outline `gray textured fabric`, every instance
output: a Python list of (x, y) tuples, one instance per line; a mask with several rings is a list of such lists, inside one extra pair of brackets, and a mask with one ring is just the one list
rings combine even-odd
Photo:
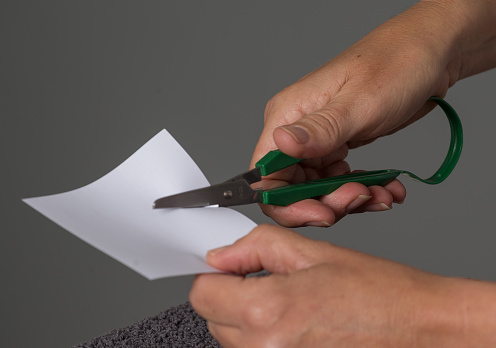
[(104, 347), (143, 348), (161, 347), (159, 348), (180, 347), (221, 348), (218, 342), (209, 333), (205, 320), (200, 317), (194, 310), (189, 302), (184, 304), (171, 308), (155, 316), (147, 318), (127, 327), (114, 330), (99, 337), (95, 338), (88, 342), (77, 345), (73, 348), (102, 348)]

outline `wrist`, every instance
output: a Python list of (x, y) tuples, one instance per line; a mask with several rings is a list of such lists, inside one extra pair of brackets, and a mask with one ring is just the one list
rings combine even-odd
[(419, 301), (420, 305), (415, 313), (417, 327), (416, 346), (423, 347), (488, 347), (496, 346), (496, 338), (493, 334), (496, 330), (496, 323), (494, 319), (496, 315), (496, 284), (480, 281), (464, 279), (439, 277), (439, 282), (429, 291), (430, 295)]
[(470, 24), (471, 20), (462, 8), (454, 4), (458, 0), (423, 0), (412, 7), (395, 18), (405, 26), (409, 32), (409, 36), (416, 40), (416, 44), (419, 49), (427, 52), (428, 58), (432, 64), (431, 69), (438, 69), (443, 72), (443, 85), (441, 88), (445, 90), (453, 85), (461, 78), (461, 74), (463, 62), (463, 42), (465, 42), (465, 36), (464, 32)]
[(450, 77), (450, 86), (459, 80), (490, 69), (496, 67), (496, 27), (494, 24), (496, 20), (496, 2), (484, 0), (469, 1), (463, 0), (423, 0), (418, 4), (436, 13), (438, 17), (438, 21), (443, 23), (445, 34), (443, 39), (447, 41), (451, 47), (451, 55), (449, 59), (448, 66)]
[(410, 40), (416, 40), (416, 45), (429, 54), (433, 63), (439, 64), (437, 68), (445, 71), (448, 87), (452, 86), (459, 80), (490, 69), (496, 66), (496, 28), (494, 24), (496, 19), (496, 2), (484, 0), (469, 1), (463, 0), (423, 0), (386, 23), (386, 27), (398, 25)]
[(461, 20), (458, 11), (446, 11), (447, 5), (443, 1), (423, 0), (415, 5), (379, 26), (372, 34), (387, 45), (384, 50), (394, 52), (394, 57), (401, 59), (402, 63), (406, 68), (417, 68), (420, 83), (425, 83), (420, 89), (425, 92), (420, 99), (425, 100), (426, 97), (434, 95), (444, 96), (448, 88), (460, 79), (462, 56), (461, 44), (467, 19)]
[(455, 279), (456, 283), (453, 301), (453, 305), (458, 305), (459, 309), (463, 316), (460, 318), (462, 323), (462, 331), (458, 332), (463, 336), (459, 339), (466, 343), (464, 347), (470, 346), (481, 347), (492, 347), (496, 346), (496, 337), (494, 334), (496, 331), (496, 321), (493, 319), (496, 318), (496, 284), (490, 282), (467, 279)]

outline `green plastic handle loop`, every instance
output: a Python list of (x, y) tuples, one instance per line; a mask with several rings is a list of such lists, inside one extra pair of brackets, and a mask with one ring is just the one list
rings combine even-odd
[[(448, 153), (439, 169), (429, 178), (423, 179), (408, 171), (391, 169), (385, 170), (369, 171), (322, 179), (266, 190), (260, 195), (260, 202), (265, 204), (285, 206), (304, 199), (316, 197), (331, 193), (344, 184), (350, 182), (357, 182), (369, 186), (377, 185), (384, 186), (392, 181), (401, 174), (403, 174), (413, 179), (432, 185), (440, 183), (448, 177), (456, 165), (461, 154), (463, 143), (463, 132), (460, 120), (456, 112), (447, 102), (440, 98), (436, 97), (432, 97), (428, 99), (435, 102), (443, 109), (449, 121), (451, 132), (451, 139)], [(255, 165), (260, 168), (261, 175), (267, 175), (303, 160), (297, 159), (284, 154), (278, 150), (270, 152)]]
[(449, 176), (455, 167), (460, 157), (463, 146), (463, 128), (459, 117), (456, 112), (451, 106), (450, 104), (441, 98), (437, 97), (432, 97), (428, 99), (437, 103), (445, 113), (450, 124), (451, 136), (450, 146), (447, 154), (440, 168), (430, 177), (426, 179), (423, 179), (408, 171), (400, 171), (406, 176), (424, 183), (432, 185), (441, 183), (443, 181)]

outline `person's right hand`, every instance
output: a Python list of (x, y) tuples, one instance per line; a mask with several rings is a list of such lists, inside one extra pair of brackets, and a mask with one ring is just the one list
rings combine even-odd
[[(282, 91), (270, 100), (266, 107), (264, 128), (253, 155), (251, 167), (269, 151), (276, 148), (293, 157), (311, 159), (264, 178), (259, 185), (265, 189), (310, 180), (349, 173), (350, 167), (345, 161), (349, 149), (367, 144), (382, 136), (389, 135), (421, 118), (435, 106), (434, 102), (426, 102), (430, 96), (444, 97), (449, 87), (459, 79), (461, 52), (456, 39), (465, 21), (453, 21), (460, 11), (453, 11), (441, 1), (424, 1), (385, 23), (344, 52), (329, 62)], [(329, 226), (347, 214), (355, 212), (389, 210), (394, 202), (400, 203), (405, 199), (406, 191), (401, 183), (396, 180), (385, 187), (368, 187), (355, 183), (346, 184), (331, 194), (320, 198), (301, 201), (286, 207), (262, 205), (263, 211), (281, 225), (291, 227), (306, 225)]]

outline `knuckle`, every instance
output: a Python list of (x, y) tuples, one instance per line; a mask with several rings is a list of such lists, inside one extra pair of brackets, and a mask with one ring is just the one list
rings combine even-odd
[(346, 174), (351, 172), (351, 169), (349, 163), (345, 161), (341, 160), (342, 161), (337, 161), (331, 164), (327, 169), (325, 173), (327, 177), (337, 176)]
[(269, 116), (272, 114), (274, 109), (275, 109), (277, 103), (276, 99), (277, 95), (273, 97), (267, 102), (267, 103), (265, 107), (264, 114), (264, 122), (266, 122)]
[(197, 310), (201, 309), (203, 307), (205, 303), (205, 299), (204, 295), (205, 293), (204, 289), (205, 287), (203, 279), (205, 278), (201, 275), (197, 275), (194, 280), (192, 284), (188, 299), (192, 306), (193, 307)]
[(348, 156), (349, 152), (349, 148), (347, 144), (343, 144), (337, 151), (338, 156), (339, 159), (343, 160)]
[(346, 174), (351, 172), (351, 168), (348, 162), (344, 161), (339, 161), (335, 163), (336, 170), (339, 174), (337, 175), (341, 175)]
[(279, 125), (290, 123), (303, 116), (302, 105), (304, 102), (300, 96), (301, 94), (296, 86), (292, 85), (287, 87), (272, 97), (266, 104), (264, 112), (264, 120), (266, 123), (272, 118), (276, 118)]
[(250, 306), (247, 306), (243, 314), (243, 321), (247, 327), (253, 329), (262, 328), (265, 330), (270, 328), (280, 321), (280, 310), (276, 300), (268, 301), (267, 302), (267, 298), (275, 299), (273, 295), (272, 297), (261, 297), (256, 300), (251, 302)]
[(273, 96), (266, 104), (264, 112), (264, 121), (268, 121), (266, 120), (273, 115), (277, 114), (281, 109), (288, 107), (289, 103), (288, 104), (288, 99), (286, 96), (287, 93), (286, 90), (282, 90), (282, 91)]
[(200, 302), (200, 298), (199, 295), (201, 292), (197, 290), (196, 280), (193, 284), (189, 294), (189, 302), (191, 303), (192, 307), (197, 308)]
[(325, 137), (329, 139), (340, 139), (342, 135), (343, 124), (346, 120), (348, 114), (346, 110), (342, 109), (332, 108), (334, 109), (322, 109), (314, 112), (308, 115), (306, 119), (306, 123), (316, 131), (320, 136)]
[(270, 228), (267, 227), (271, 225), (265, 224), (261, 224), (252, 230), (249, 235), (250, 239), (257, 241), (265, 237), (263, 236), (267, 233), (270, 233)]
[(273, 225), (266, 223), (258, 226), (250, 232), (252, 238), (258, 240), (262, 239), (263, 240), (271, 239), (280, 234), (279, 229)]

